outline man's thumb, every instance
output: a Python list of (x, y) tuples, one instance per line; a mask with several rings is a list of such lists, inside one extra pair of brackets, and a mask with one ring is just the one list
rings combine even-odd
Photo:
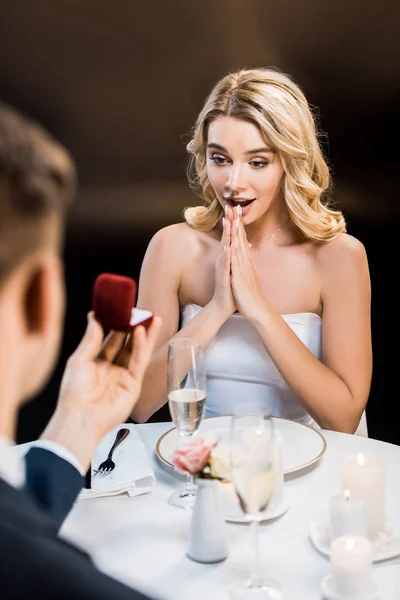
[(86, 361), (94, 360), (98, 355), (101, 349), (104, 333), (101, 325), (95, 318), (93, 312), (89, 312), (87, 319), (87, 327), (84, 335), (74, 354), (75, 357)]

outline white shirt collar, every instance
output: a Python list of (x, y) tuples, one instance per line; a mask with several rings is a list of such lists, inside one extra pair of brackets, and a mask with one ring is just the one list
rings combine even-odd
[(15, 443), (11, 440), (1, 435), (0, 436), (0, 477), (10, 485), (16, 488), (24, 487), (25, 483), (25, 462)]

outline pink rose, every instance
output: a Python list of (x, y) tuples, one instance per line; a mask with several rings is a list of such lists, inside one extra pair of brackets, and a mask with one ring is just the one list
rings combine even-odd
[(180, 473), (189, 473), (193, 475), (199, 474), (209, 461), (211, 451), (216, 443), (215, 439), (210, 436), (196, 436), (188, 438), (184, 438), (180, 445), (173, 453), (171, 459), (176, 471)]

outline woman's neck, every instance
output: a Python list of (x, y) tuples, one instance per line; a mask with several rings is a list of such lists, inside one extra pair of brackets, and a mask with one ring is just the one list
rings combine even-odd
[(275, 237), (282, 229), (286, 228), (290, 220), (286, 207), (280, 207), (275, 210), (271, 209), (265, 213), (258, 219), (248, 225), (245, 224), (245, 228), (248, 242), (254, 245), (258, 245), (261, 241)]

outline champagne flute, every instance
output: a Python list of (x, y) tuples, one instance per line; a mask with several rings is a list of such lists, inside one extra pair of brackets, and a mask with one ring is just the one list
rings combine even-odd
[[(200, 345), (189, 338), (177, 338), (169, 342), (167, 372), (167, 390), (169, 407), (172, 419), (178, 431), (181, 436), (192, 436), (196, 434), (204, 416), (206, 404), (206, 375), (204, 354)], [(186, 489), (173, 493), (168, 500), (171, 505), (183, 508), (193, 508), (195, 499), (196, 490), (191, 473), (186, 475)]]
[(275, 600), (281, 598), (281, 589), (275, 582), (266, 579), (260, 574), (258, 533), (259, 523), (262, 518), (262, 511), (267, 507), (272, 495), (274, 475), (273, 470), (273, 423), (270, 412), (264, 406), (256, 404), (245, 404), (236, 408), (232, 416), (231, 435), (231, 479), (242, 509), (249, 521), (252, 532), (254, 551), (253, 569), (250, 578), (246, 581), (236, 583), (230, 593), (231, 598), (238, 600)]

